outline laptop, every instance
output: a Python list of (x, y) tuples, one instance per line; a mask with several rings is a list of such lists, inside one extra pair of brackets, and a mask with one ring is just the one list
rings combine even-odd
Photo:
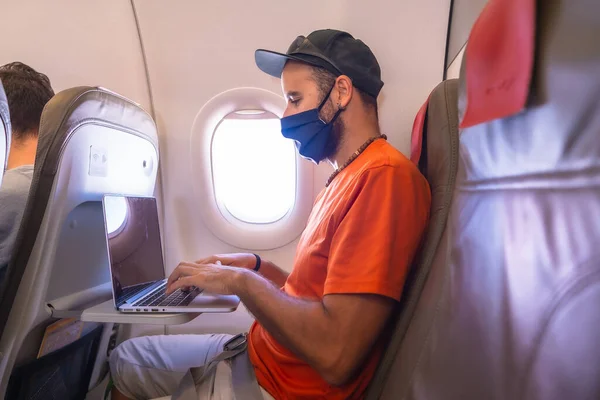
[(104, 195), (103, 200), (103, 208), (105, 231), (109, 260), (115, 308), (121, 312), (136, 313), (174, 313), (189, 312), (193, 313), (216, 312), (231, 312), (237, 308), (239, 301), (238, 296), (209, 294), (198, 288), (193, 287), (186, 291), (179, 289), (169, 295), (165, 294), (167, 279), (165, 272), (156, 199), (152, 197), (133, 197), (117, 195)]

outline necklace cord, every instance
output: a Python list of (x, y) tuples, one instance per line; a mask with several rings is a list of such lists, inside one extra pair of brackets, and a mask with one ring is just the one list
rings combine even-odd
[(387, 140), (387, 136), (385, 134), (381, 134), (370, 138), (354, 152), (342, 166), (338, 168), (331, 174), (326, 183), (324, 187), (328, 187), (329, 185), (338, 174), (359, 156), (371, 143), (380, 138)]

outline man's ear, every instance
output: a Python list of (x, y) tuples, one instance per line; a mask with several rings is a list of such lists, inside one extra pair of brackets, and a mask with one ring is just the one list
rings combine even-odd
[(336, 79), (335, 86), (337, 92), (333, 98), (335, 106), (342, 109), (346, 108), (352, 98), (353, 94), (353, 85), (351, 79), (345, 75), (341, 75)]

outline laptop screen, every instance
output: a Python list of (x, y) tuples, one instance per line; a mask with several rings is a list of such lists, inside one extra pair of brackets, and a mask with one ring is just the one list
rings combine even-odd
[(151, 197), (129, 197), (113, 195), (106, 195), (103, 200), (106, 233), (114, 296), (117, 307), (122, 305), (127, 297), (144, 289), (154, 282), (165, 278), (164, 267), (156, 199)]

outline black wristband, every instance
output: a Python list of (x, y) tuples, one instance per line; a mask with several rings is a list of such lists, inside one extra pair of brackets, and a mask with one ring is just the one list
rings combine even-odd
[(260, 268), (261, 264), (261, 259), (259, 255), (254, 253), (253, 254), (256, 258), (256, 263), (254, 268), (252, 269), (256, 272), (258, 272)]

